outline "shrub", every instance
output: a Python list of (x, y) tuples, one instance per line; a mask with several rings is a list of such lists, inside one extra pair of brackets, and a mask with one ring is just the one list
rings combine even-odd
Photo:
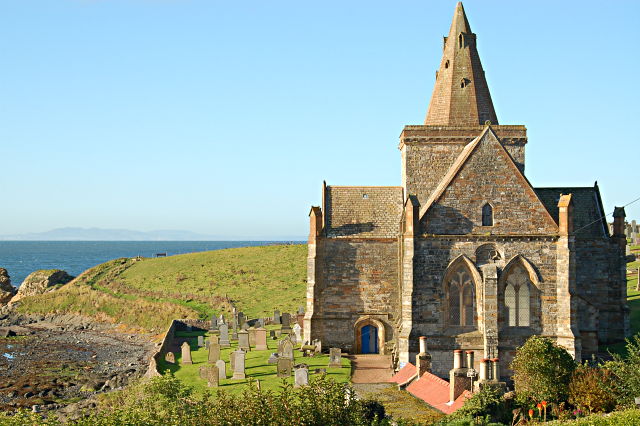
[(512, 419), (512, 407), (510, 401), (506, 401), (503, 397), (503, 390), (498, 386), (482, 386), (479, 391), (473, 394), (469, 399), (465, 401), (464, 405), (454, 413), (444, 419), (441, 424), (449, 425), (452, 422), (471, 418), (485, 423), (492, 421), (507, 423), (511, 423)]
[(604, 365), (613, 375), (615, 379), (613, 380), (615, 393), (618, 399), (618, 404), (622, 406), (631, 407), (635, 407), (634, 398), (640, 396), (640, 360), (640, 334), (626, 340), (626, 355), (622, 356), (617, 354), (613, 354), (613, 360), (605, 363)]
[(514, 372), (513, 379), (517, 396), (520, 401), (525, 404), (534, 404), (541, 401), (561, 402), (567, 399), (570, 379), (575, 367), (575, 362), (567, 351), (548, 338), (537, 336), (531, 336), (522, 347), (517, 350), (515, 358), (511, 364), (511, 368)]
[(612, 380), (613, 376), (611, 372), (605, 368), (597, 367), (593, 367), (585, 364), (577, 367), (572, 376), (569, 388), (569, 402), (581, 409), (587, 409), (589, 413), (598, 412), (608, 412), (615, 408), (616, 402)]

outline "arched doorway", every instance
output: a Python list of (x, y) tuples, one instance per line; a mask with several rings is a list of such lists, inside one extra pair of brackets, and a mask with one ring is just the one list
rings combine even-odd
[(367, 325), (361, 328), (361, 354), (376, 354), (379, 352), (378, 343), (378, 330), (376, 326), (371, 325)]
[(358, 319), (354, 325), (355, 337), (355, 353), (360, 354), (384, 354), (385, 350), (385, 326), (381, 321), (369, 316), (365, 316)]

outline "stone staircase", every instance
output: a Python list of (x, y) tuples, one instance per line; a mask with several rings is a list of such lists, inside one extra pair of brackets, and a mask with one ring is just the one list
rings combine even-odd
[(352, 383), (386, 383), (392, 376), (391, 355), (366, 354), (364, 355), (353, 355), (349, 356), (352, 367)]

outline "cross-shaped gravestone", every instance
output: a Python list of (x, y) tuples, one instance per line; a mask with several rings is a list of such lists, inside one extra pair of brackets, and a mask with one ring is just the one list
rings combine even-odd
[(189, 365), (193, 364), (191, 355), (191, 351), (190, 346), (188, 342), (184, 342), (181, 346), (181, 351), (182, 355), (181, 364), (184, 365)]
[(235, 362), (232, 379), (238, 380), (246, 378), (245, 371), (245, 352), (241, 350), (238, 350), (234, 352), (235, 354)]

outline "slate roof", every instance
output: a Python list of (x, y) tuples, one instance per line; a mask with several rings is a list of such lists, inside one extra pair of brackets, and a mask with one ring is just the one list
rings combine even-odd
[(403, 187), (347, 186), (327, 186), (325, 196), (325, 226), (326, 236), (330, 238), (396, 238), (399, 234), (400, 221), (403, 211)]
[(546, 188), (534, 188), (538, 196), (545, 206), (555, 221), (558, 222), (558, 209), (557, 205), (561, 194), (572, 194), (573, 208), (573, 213), (574, 217), (573, 222), (575, 234), (577, 238), (588, 238), (609, 237), (609, 232), (598, 188), (597, 185), (593, 187), (568, 187)]

